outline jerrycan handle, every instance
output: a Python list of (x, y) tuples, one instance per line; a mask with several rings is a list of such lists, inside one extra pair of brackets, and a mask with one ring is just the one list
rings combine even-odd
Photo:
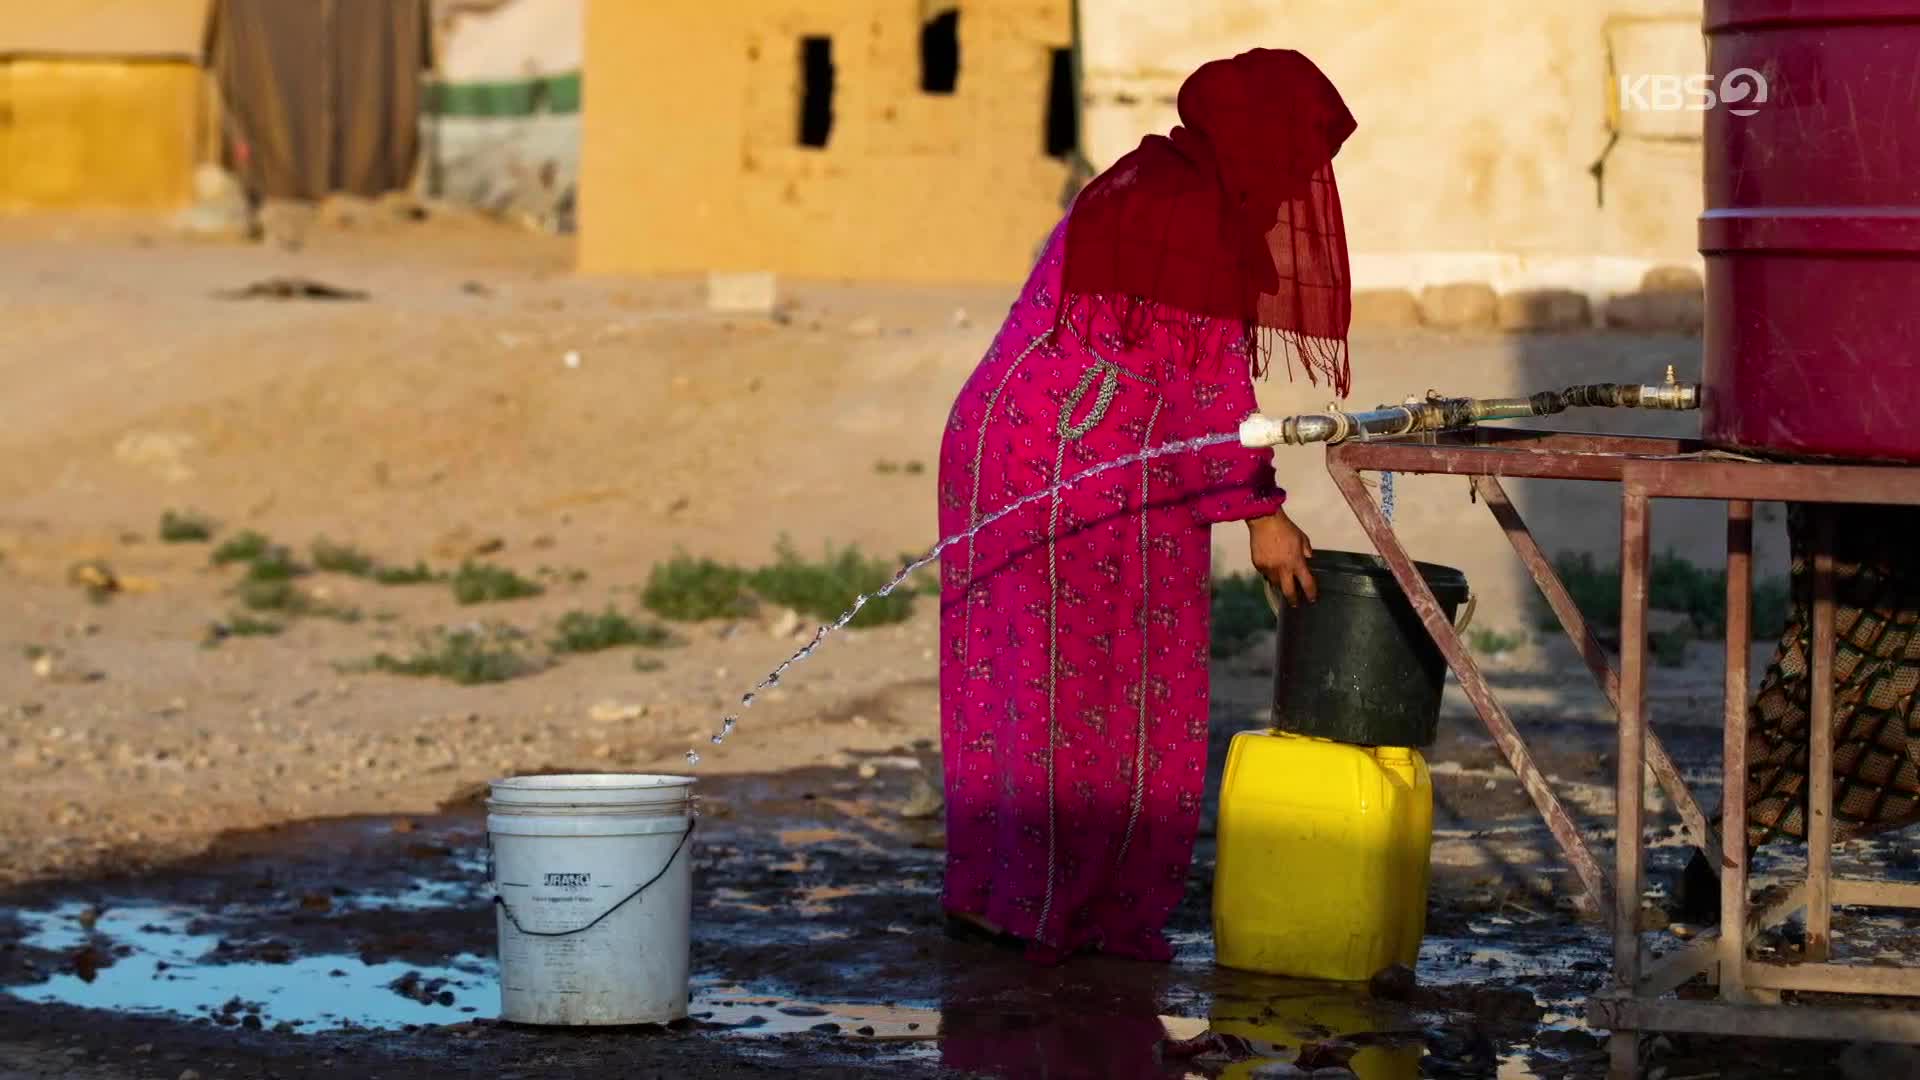
[[(1464, 633), (1470, 626), (1477, 607), (1477, 594), (1469, 592), (1461, 611), (1455, 618), (1454, 629), (1456, 633)], [(1281, 612), (1282, 603), (1271, 583), (1263, 578), (1263, 591), (1270, 609), (1277, 617)]]

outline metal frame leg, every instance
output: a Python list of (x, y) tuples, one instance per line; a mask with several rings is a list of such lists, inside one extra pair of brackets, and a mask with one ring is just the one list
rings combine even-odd
[(1747, 700), (1752, 632), (1752, 502), (1731, 500), (1727, 506), (1727, 598), (1725, 695), (1723, 705), (1723, 792), (1721, 854), (1718, 865), (1721, 894), (1720, 937), (1720, 987), (1723, 1000), (1746, 1001), (1748, 872), (1747, 851), (1747, 745), (1749, 716)]
[(1826, 507), (1815, 508), (1811, 687), (1806, 824), (1808, 882), (1805, 959), (1823, 963), (1830, 955), (1831, 919), (1832, 795), (1834, 626), (1833, 579), (1833, 517)]
[(1358, 472), (1329, 457), (1328, 472), (1388, 566), (1489, 731), (1490, 736), (1542, 816), (1585, 891), (1576, 901), (1583, 911), (1605, 922), (1611, 920), (1608, 882), (1575, 821), (1551, 789), (1511, 719), (1501, 705), (1446, 614), (1361, 481)]
[[(1552, 563), (1526, 525), (1497, 477), (1489, 475), (1472, 477), (1473, 488), (1483, 498), (1570, 640), (1575, 644), (1617, 715), (1620, 701), (1619, 676), (1605, 650), (1552, 567)], [(1649, 728), (1646, 738), (1647, 761), (1662, 789), (1673, 802), (1692, 843), (1706, 853), (1710, 863), (1718, 864), (1720, 853), (1704, 813), (1657, 735)]]
[[(1833, 502), (1920, 506), (1920, 469), (1714, 461), (1645, 440), (1518, 432), (1499, 447), (1378, 441), (1328, 448), (1329, 473), (1375, 544), (1589, 893), (1581, 899), (1603, 898), (1599, 916), (1614, 932), (1616, 968), (1608, 990), (1594, 996), (1587, 1015), (1592, 1027), (1609, 1031), (1613, 1077), (1637, 1076), (1640, 1033), (1663, 1031), (1746, 1037), (1920, 1043), (1920, 1010), (1814, 1005), (1780, 1009), (1781, 992), (1920, 998), (1920, 968), (1830, 963), (1833, 904), (1920, 910), (1920, 885), (1833, 877), (1836, 598)], [(1471, 477), (1603, 687), (1615, 691), (1619, 720), (1617, 880), (1608, 882), (1445, 616), (1359, 479), (1360, 470)], [(1715, 857), (1722, 883), (1722, 926), (1655, 962), (1649, 962), (1638, 931), (1644, 881), (1645, 772), (1669, 787), (1647, 709), (1650, 499), (1709, 499), (1728, 503), (1727, 662), (1723, 704), (1724, 791), (1722, 849)], [(1807, 877), (1760, 907), (1752, 906), (1746, 808), (1750, 716), (1753, 504), (1762, 500), (1809, 504), (1813, 579), (1805, 830), (1810, 851)], [(1494, 477), (1608, 481), (1624, 484), (1622, 523), (1623, 650), (1617, 676)], [(1755, 934), (1805, 909), (1810, 943), (1805, 963), (1762, 962), (1746, 957)], [(1701, 973), (1718, 978), (1721, 1000), (1671, 1000), (1663, 996)], [(1695, 825), (1677, 791), (1675, 804)]]
[[(1650, 540), (1649, 506), (1645, 493), (1629, 484), (1622, 500), (1621, 566), (1621, 631), (1622, 667), (1618, 734), (1616, 808), (1617, 814), (1613, 977), (1616, 994), (1633, 997), (1639, 980), (1641, 949), (1639, 920), (1642, 897), (1648, 587)], [(1638, 1072), (1638, 1032), (1614, 1029), (1609, 1041), (1614, 1080), (1631, 1080)]]

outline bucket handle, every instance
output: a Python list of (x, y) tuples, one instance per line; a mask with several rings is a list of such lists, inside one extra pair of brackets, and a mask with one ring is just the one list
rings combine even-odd
[[(542, 931), (530, 930), (522, 926), (505, 900), (495, 889), (494, 902), (500, 909), (514, 929), (526, 936), (546, 938), (564, 937), (585, 932), (602, 922), (627, 903), (637, 898), (666, 874), (685, 847), (694, 830), (695, 821), (689, 820), (688, 827), (682, 834), (674, 850), (659, 872), (586, 924), (572, 929), (555, 931)], [(489, 836), (488, 847), (488, 858), (490, 877), (492, 869), (492, 842)]]
[[(1453, 628), (1456, 633), (1463, 633), (1470, 627), (1477, 605), (1477, 594), (1469, 592), (1462, 609), (1455, 619)], [(1277, 616), (1281, 613), (1281, 601), (1271, 583), (1263, 579), (1264, 594), (1271, 611)]]

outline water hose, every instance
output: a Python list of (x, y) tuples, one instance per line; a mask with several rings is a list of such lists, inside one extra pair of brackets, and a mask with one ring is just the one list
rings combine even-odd
[(1425, 398), (1411, 398), (1397, 407), (1382, 405), (1371, 411), (1347, 412), (1331, 407), (1325, 412), (1275, 418), (1256, 413), (1241, 423), (1239, 434), (1241, 445), (1252, 448), (1319, 443), (1337, 444), (1352, 439), (1367, 439), (1464, 429), (1484, 421), (1516, 419), (1553, 415), (1571, 408), (1607, 407), (1675, 411), (1699, 409), (1699, 384), (1677, 382), (1671, 366), (1662, 385), (1619, 383), (1585, 384), (1519, 398), (1449, 398), (1430, 391)]

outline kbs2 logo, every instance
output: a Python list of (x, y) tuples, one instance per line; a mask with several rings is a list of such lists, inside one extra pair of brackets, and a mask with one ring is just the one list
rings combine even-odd
[(1690, 111), (1701, 112), (1723, 107), (1734, 116), (1754, 116), (1769, 99), (1769, 86), (1763, 74), (1751, 68), (1740, 68), (1729, 72), (1716, 85), (1709, 76), (1667, 74), (1624, 76), (1619, 77), (1619, 106), (1622, 111)]
[(544, 885), (549, 888), (572, 889), (578, 889), (590, 887), (590, 873), (548, 873), (544, 875)]

